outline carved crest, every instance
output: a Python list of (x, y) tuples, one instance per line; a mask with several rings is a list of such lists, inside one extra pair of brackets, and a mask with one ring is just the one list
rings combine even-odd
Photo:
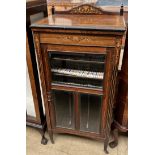
[(90, 4), (85, 4), (72, 8), (73, 9), (69, 10), (69, 13), (74, 14), (103, 14), (103, 10), (100, 8), (94, 6)]
[(83, 15), (81, 14), (88, 15), (96, 15), (109, 14), (107, 15), (111, 14), (109, 15), (115, 14), (119, 14), (119, 12), (110, 11), (106, 11), (101, 8), (95, 6), (91, 4), (84, 4), (77, 6), (69, 10), (65, 11), (55, 11), (54, 15), (55, 14), (70, 14)]

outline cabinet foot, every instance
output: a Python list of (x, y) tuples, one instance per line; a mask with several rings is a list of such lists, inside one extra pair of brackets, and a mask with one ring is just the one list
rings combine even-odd
[(113, 141), (109, 143), (109, 145), (111, 148), (115, 148), (118, 144), (118, 129), (114, 128), (116, 129), (112, 130)]
[(43, 129), (39, 131), (41, 132), (40, 133), (42, 137), (41, 142), (41, 144), (46, 145), (48, 141), (48, 140), (45, 136), (45, 131), (47, 130)]
[(106, 154), (110, 154), (109, 153), (107, 149), (109, 141), (109, 138), (106, 138), (104, 142), (104, 151)]
[(103, 151), (107, 154), (108, 154), (110, 153), (106, 150)]
[(43, 137), (42, 135), (41, 144), (46, 145), (48, 141), (48, 140), (44, 135)]
[(49, 132), (50, 139), (52, 144), (54, 144), (53, 133), (54, 132)]

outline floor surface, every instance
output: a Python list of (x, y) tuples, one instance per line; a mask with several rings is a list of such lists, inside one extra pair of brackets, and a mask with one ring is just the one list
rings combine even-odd
[[(26, 145), (27, 155), (105, 155), (105, 153), (103, 151), (103, 142), (93, 140), (81, 137), (64, 134), (54, 134), (55, 145), (50, 142), (50, 139), (47, 144), (48, 145), (43, 145), (40, 143), (41, 139), (40, 133), (35, 129), (27, 127), (27, 131), (26, 140), (27, 140)], [(128, 138), (125, 136), (119, 136), (119, 144), (116, 148), (112, 149), (108, 147), (109, 153), (109, 155), (128, 155)], [(48, 134), (46, 132), (46, 138), (49, 139), (49, 138)]]

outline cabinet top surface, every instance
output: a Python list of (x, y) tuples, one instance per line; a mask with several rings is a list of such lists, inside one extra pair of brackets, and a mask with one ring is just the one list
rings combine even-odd
[(33, 28), (49, 28), (53, 29), (54, 28), (73, 29), (83, 29), (104, 30), (121, 31), (125, 31), (125, 24), (123, 16), (117, 15), (62, 15), (59, 14), (55, 15), (51, 15), (43, 19), (38, 21), (30, 26)]

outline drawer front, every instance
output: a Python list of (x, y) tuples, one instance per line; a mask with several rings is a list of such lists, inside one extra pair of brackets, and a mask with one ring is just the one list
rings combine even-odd
[(71, 34), (60, 34), (48, 33), (50, 34), (46, 33), (41, 33), (40, 36), (40, 43), (56, 44), (73, 45), (90, 46), (101, 46), (114, 47), (115, 45), (115, 37), (113, 36), (105, 36), (97, 35), (99, 36), (87, 35)]
[(50, 44), (46, 45), (46, 46), (49, 52), (50, 51), (59, 51), (69, 53), (90, 53), (99, 54), (103, 53), (101, 54), (106, 54), (106, 48), (100, 47), (92, 47), (84, 46), (80, 46), (68, 45), (70, 46), (63, 45), (59, 44), (61, 45), (55, 44)]

